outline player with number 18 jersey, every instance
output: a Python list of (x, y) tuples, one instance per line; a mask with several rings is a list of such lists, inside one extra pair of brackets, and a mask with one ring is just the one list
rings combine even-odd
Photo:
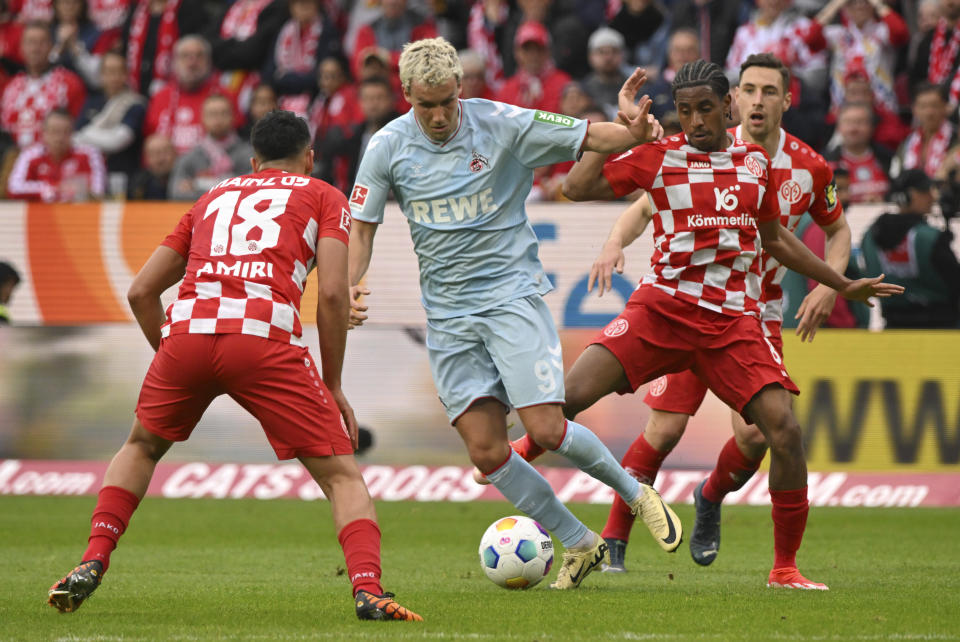
[[(228, 392), (260, 420), (279, 459), (353, 453), (349, 438), (301, 337), (300, 302), (306, 276), (313, 269), (319, 238), (330, 237), (348, 244), (350, 220), (346, 199), (339, 191), (317, 179), (268, 168), (258, 173), (225, 180), (209, 191), (185, 215), (163, 243), (187, 259), (186, 273), (175, 302), (168, 306), (161, 336), (196, 335), (245, 335), (270, 341), (231, 340), (229, 344), (264, 353), (264, 363), (257, 366), (249, 384), (263, 384), (270, 372), (271, 395), (255, 393), (244, 384)], [(223, 391), (213, 364), (202, 349), (190, 356), (195, 347), (179, 342), (159, 352), (146, 377), (136, 412), (147, 430), (173, 441), (186, 439), (212, 398)], [(241, 357), (221, 350), (224, 369)], [(171, 390), (195, 390), (191, 396), (172, 394)]]

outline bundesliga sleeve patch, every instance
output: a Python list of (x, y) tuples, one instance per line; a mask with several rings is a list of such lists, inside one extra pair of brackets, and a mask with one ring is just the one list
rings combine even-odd
[(534, 114), (534, 120), (539, 122), (567, 127), (573, 127), (576, 121), (571, 117), (559, 114), (538, 110)]
[(834, 180), (833, 180), (825, 187), (825, 198), (828, 210), (833, 210), (837, 204), (837, 188)]
[(358, 183), (354, 187), (350, 199), (350, 205), (358, 211), (363, 211), (364, 206), (369, 192), (369, 187)]

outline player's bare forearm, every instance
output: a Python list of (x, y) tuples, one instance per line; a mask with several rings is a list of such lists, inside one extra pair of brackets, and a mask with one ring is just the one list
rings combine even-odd
[[(817, 330), (829, 317), (833, 310), (838, 292), (820, 283), (805, 297), (798, 308), (795, 318), (799, 319), (796, 331), (802, 341), (813, 340)], [(845, 273), (849, 259), (851, 240), (851, 231), (843, 214), (839, 218), (829, 225), (823, 227), (826, 236), (825, 261), (831, 268), (840, 273)]]
[(600, 200), (611, 200), (617, 197), (602, 171), (605, 156), (595, 152), (585, 152), (579, 161), (574, 164), (564, 180), (562, 191), (564, 196), (573, 201)]
[(615, 223), (608, 238), (608, 242), (617, 242), (621, 248), (627, 247), (642, 235), (652, 218), (652, 208), (648, 194), (644, 194), (630, 205), (620, 216)]
[(186, 259), (173, 249), (161, 245), (154, 252), (135, 277), (128, 291), (127, 298), (132, 312), (147, 340), (155, 351), (159, 349), (161, 338), (161, 328), (166, 319), (160, 298), (164, 291), (178, 282), (183, 278), (186, 268)]
[(851, 281), (822, 261), (794, 235), (782, 227), (778, 219), (759, 223), (758, 227), (760, 232), (763, 249), (779, 261), (784, 266), (819, 282), (839, 292), (845, 289)]
[(845, 272), (848, 264), (851, 250), (852, 234), (845, 215), (841, 214), (839, 218), (831, 224), (823, 228), (826, 236), (825, 253), (825, 262), (836, 271), (841, 273)]
[(323, 381), (329, 389), (338, 391), (341, 387), (341, 376), (345, 350), (350, 307), (350, 290), (347, 278), (347, 247), (338, 240), (331, 238), (320, 238), (317, 263), (318, 285), (317, 321)]
[(349, 257), (349, 284), (353, 286), (358, 284), (368, 269), (372, 254), (373, 241), (377, 230), (378, 224), (353, 219), (351, 227)]

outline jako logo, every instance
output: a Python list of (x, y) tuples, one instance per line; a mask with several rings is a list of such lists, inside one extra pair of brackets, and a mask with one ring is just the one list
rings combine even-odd
[(738, 200), (733, 191), (739, 191), (741, 186), (737, 185), (732, 188), (728, 188), (721, 191), (719, 188), (715, 187), (714, 190), (716, 201), (715, 208), (718, 212), (722, 209), (727, 211), (731, 211), (738, 207)]

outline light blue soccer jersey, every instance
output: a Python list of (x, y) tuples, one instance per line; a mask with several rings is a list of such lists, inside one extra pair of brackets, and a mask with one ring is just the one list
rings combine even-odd
[(460, 122), (455, 134), (446, 143), (433, 142), (420, 128), (412, 110), (387, 125), (371, 138), (360, 164), (350, 202), (353, 218), (370, 223), (382, 223), (384, 206), (391, 188), (408, 222), (419, 263), (422, 300), (428, 318), (445, 319), (480, 312), (517, 298), (549, 292), (552, 288), (539, 259), (537, 239), (527, 219), (524, 203), (532, 185), (533, 168), (576, 159), (586, 136), (587, 121), (481, 99), (460, 100)]

